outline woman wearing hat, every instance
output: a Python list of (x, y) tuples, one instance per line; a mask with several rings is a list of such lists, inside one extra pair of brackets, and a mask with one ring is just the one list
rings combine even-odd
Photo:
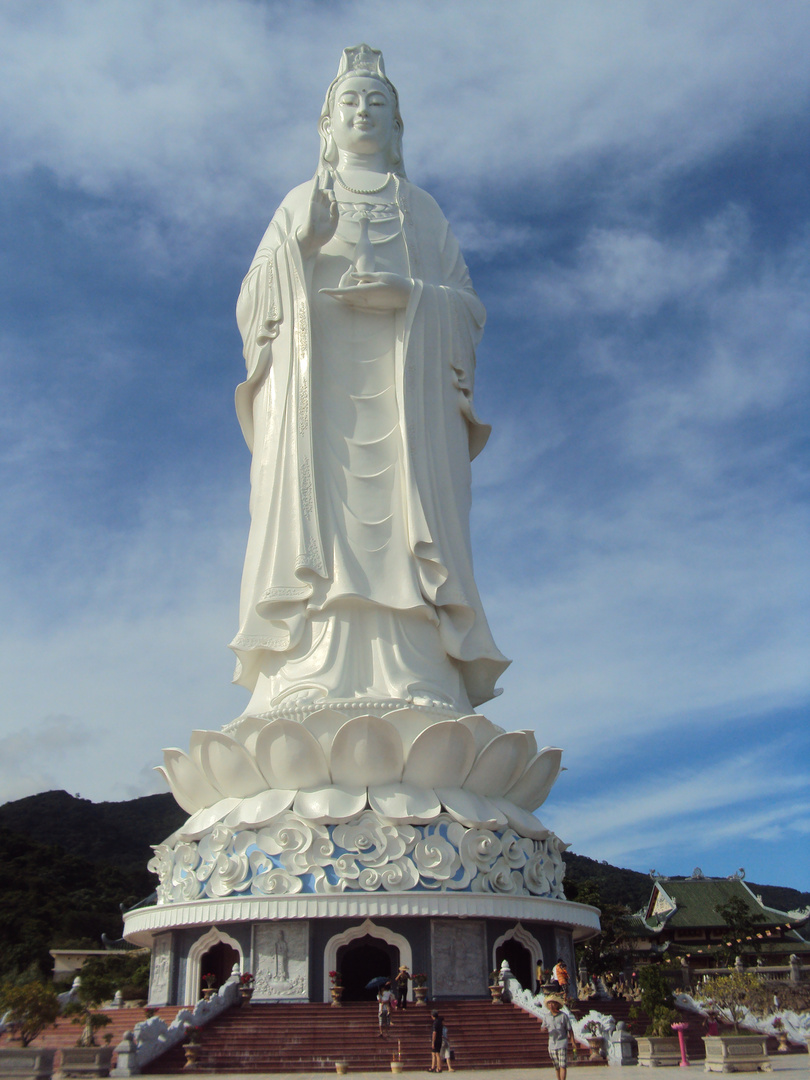
[(406, 1008), (408, 989), (408, 983), (411, 977), (407, 967), (403, 965), (399, 967), (399, 971), (395, 979), (395, 983), (398, 1007), (402, 1009)]

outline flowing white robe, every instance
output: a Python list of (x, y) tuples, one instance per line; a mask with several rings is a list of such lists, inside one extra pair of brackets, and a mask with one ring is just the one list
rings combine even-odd
[(242, 582), (239, 632), (230, 646), (238, 656), (235, 680), (255, 692), (248, 712), (266, 716), (296, 698), (434, 702), (462, 712), (495, 696), (495, 682), (508, 663), (493, 642), (474, 579), (469, 536), (470, 461), (485, 444), (490, 429), (476, 418), (472, 401), (475, 354), (485, 315), (450, 227), (432, 197), (404, 180), (396, 180), (396, 237), (378, 245), (377, 270), (390, 269), (415, 281), (406, 310), (382, 313), (348, 308), (317, 290), (336, 284), (352, 258), (343, 217), (336, 236), (315, 259), (303, 261), (295, 232), (306, 216), (313, 181), (291, 191), (274, 216), (245, 279), (236, 309), (248, 372), (236, 395), (237, 413), (253, 457), (251, 472), (251, 523)]

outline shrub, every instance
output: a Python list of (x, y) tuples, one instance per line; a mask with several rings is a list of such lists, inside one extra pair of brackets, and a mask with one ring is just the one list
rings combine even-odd
[(59, 1004), (54, 989), (40, 982), (30, 982), (22, 985), (8, 983), (0, 988), (0, 1014), (9, 1013), (8, 1019), (13, 1023), (25, 1048), (44, 1028), (53, 1024), (59, 1015)]

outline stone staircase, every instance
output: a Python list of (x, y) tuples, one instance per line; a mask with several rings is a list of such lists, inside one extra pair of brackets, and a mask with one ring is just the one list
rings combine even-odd
[[(394, 1012), (389, 1036), (381, 1039), (378, 1034), (376, 1003), (350, 1003), (336, 1008), (326, 1004), (251, 1004), (230, 1010), (204, 1027), (195, 1071), (224, 1073), (333, 1072), (335, 1060), (347, 1061), (352, 1071), (390, 1071), (391, 1058), (400, 1053), (406, 1070), (427, 1070), (430, 1064), (431, 1007), (413, 1006)], [(455, 1066), (460, 1069), (551, 1067), (546, 1035), (537, 1019), (511, 1005), (495, 1005), (481, 1001), (458, 1001), (434, 1005), (444, 1018), (456, 1056)], [(182, 1072), (186, 1057), (181, 1046), (169, 1051), (143, 1071), (159, 1074)], [(578, 1065), (601, 1066), (587, 1061), (587, 1053), (579, 1055)]]

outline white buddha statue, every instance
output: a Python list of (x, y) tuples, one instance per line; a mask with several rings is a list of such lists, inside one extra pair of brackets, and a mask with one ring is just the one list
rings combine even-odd
[(364, 45), (344, 51), (338, 74), (328, 90), (319, 125), (322, 146), (317, 175), (288, 194), (272, 219), (242, 286), (237, 308), (248, 378), (237, 389), (237, 411), (252, 457), (250, 527), (242, 582), (239, 632), (230, 645), (238, 657), (235, 680), (253, 692), (245, 717), (301, 717), (324, 706), (379, 711), (408, 705), (451, 717), (462, 715), (496, 695), (495, 682), (508, 664), (492, 640), (473, 575), (469, 528), (471, 460), (483, 447), (490, 431), (475, 415), (472, 398), (476, 346), (486, 317), (450, 227), (432, 197), (406, 180), (402, 160), (402, 126), (396, 90), (385, 76), (381, 53)]

